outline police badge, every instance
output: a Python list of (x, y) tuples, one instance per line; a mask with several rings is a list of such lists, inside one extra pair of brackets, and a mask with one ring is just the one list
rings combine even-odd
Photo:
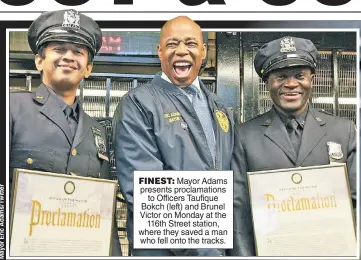
[(288, 37), (284, 38), (283, 38), (280, 43), (280, 52), (295, 52), (296, 50), (295, 43), (293, 39)]
[(63, 22), (62, 27), (66, 27), (76, 29), (80, 29), (80, 17), (79, 13), (75, 10), (66, 10), (64, 14), (64, 18)]
[(101, 131), (97, 128), (92, 126), (92, 130), (95, 140), (95, 144), (97, 148), (98, 152), (99, 159), (100, 158), (104, 160), (109, 161), (109, 159), (106, 153), (106, 145), (105, 141), (102, 136), (101, 133)]
[(229, 131), (229, 123), (228, 119), (226, 115), (223, 111), (219, 110), (216, 110), (216, 117), (219, 124), (222, 130), (226, 133)]
[(343, 158), (343, 152), (342, 154), (341, 144), (339, 144), (335, 142), (329, 141), (331, 142), (327, 142), (328, 151), (330, 162), (333, 162), (339, 160)]

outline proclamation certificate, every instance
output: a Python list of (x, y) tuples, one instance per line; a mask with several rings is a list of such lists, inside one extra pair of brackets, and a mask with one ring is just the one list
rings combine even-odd
[(113, 219), (115, 207), (115, 198), (117, 190), (117, 181), (91, 178), (44, 172), (17, 169), (14, 171), (13, 196), (11, 215), (10, 244), (10, 256), (109, 256), (111, 252), (111, 241), (113, 226)]
[(305, 167), (255, 172), (249, 172), (248, 177), (257, 255), (262, 256), (356, 256), (356, 234), (354, 214), (351, 201), (346, 164), (331, 164), (323, 166)]

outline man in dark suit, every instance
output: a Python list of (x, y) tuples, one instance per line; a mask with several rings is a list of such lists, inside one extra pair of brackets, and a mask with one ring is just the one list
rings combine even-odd
[[(310, 40), (293, 37), (284, 37), (268, 43), (261, 47), (255, 57), (254, 62), (255, 70), (264, 81), (269, 91), (274, 105), (271, 110), (242, 124), (236, 131), (235, 140), (240, 147), (233, 165), (239, 169), (240, 174), (235, 177), (236, 187), (240, 190), (238, 197), (247, 196), (247, 172), (276, 169), (321, 165), (326, 165), (332, 162), (346, 163), (349, 176), (349, 181), (353, 206), (356, 207), (356, 133), (354, 123), (349, 120), (335, 116), (324, 111), (316, 111), (309, 102), (316, 65), (318, 53), (316, 48)], [(243, 216), (236, 225), (240, 234), (252, 236), (250, 212), (242, 212)], [(244, 238), (240, 235), (235, 237), (235, 248), (233, 254), (239, 255), (238, 248)], [(248, 224), (240, 221), (249, 220)], [(243, 209), (249, 209), (249, 207), (239, 207)]]
[[(94, 55), (99, 51), (102, 41), (102, 33), (97, 23), (90, 18), (73, 10), (62, 10), (53, 12), (45, 12), (33, 22), (28, 31), (28, 42), (35, 55), (35, 64), (41, 75), (42, 84), (33, 92), (20, 92), (10, 93), (10, 187), (12, 181), (13, 169), (18, 168), (106, 179), (110, 179), (109, 163), (105, 130), (99, 123), (84, 112), (76, 94), (81, 81), (89, 76), (92, 70)], [(117, 229), (115, 224), (112, 255), (122, 256), (118, 236)]]

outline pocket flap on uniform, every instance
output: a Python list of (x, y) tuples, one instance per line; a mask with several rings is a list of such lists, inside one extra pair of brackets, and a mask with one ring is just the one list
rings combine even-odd
[(30, 169), (49, 172), (53, 172), (54, 166), (54, 162), (56, 151), (49, 149), (41, 149), (41, 150), (34, 148), (13, 148), (11, 153), (10, 160), (10, 168), (17, 168)]

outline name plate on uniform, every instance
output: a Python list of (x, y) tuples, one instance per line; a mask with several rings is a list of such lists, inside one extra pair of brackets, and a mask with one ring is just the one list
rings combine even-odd
[(14, 173), (10, 231), (10, 256), (109, 256), (111, 252), (111, 242), (113, 226), (113, 219), (115, 208), (115, 198), (117, 190), (117, 181), (91, 178), (19, 169), (15, 169)]
[(310, 167), (300, 167), (296, 168), (254, 172), (248, 172), (248, 180), (251, 202), (257, 256), (356, 256), (357, 245), (356, 240), (355, 218), (351, 200), (346, 164), (330, 164), (330, 165)]

